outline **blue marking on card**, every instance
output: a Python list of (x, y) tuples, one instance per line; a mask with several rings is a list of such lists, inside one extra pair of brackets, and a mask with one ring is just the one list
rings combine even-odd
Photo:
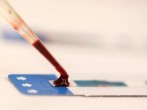
[(73, 95), (73, 93), (66, 87), (56, 87), (52, 86), (49, 82), (49, 80), (55, 80), (58, 78), (55, 75), (51, 74), (10, 74), (8, 77), (9, 79), (12, 83), (21, 93), (29, 95)]
[(124, 82), (116, 81), (112, 82), (101, 80), (74, 80), (74, 81), (78, 86), (83, 87), (94, 87), (101, 86), (105, 86), (108, 87), (106, 86), (111, 87), (126, 87), (127, 86)]

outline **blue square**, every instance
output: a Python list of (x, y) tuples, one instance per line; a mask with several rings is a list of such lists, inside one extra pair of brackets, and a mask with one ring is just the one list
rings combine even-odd
[(58, 78), (53, 74), (10, 74), (8, 77), (9, 79), (12, 83), (21, 93), (29, 95), (73, 95), (73, 93), (66, 87), (56, 87), (52, 86), (49, 82), (49, 80), (55, 80)]

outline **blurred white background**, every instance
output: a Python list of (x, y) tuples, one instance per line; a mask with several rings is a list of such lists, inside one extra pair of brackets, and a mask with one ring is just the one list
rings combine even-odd
[(19, 13), (29, 25), (39, 29), (47, 31), (54, 40), (62, 42), (71, 43), (89, 44), (93, 46), (103, 47), (108, 48), (116, 48), (135, 49), (139, 49), (147, 50), (147, 30), (146, 32), (147, 26), (147, 1), (145, 0), (26, 0), (8, 0), (11, 4)]
[[(86, 73), (93, 74), (91, 73), (102, 74), (116, 74), (121, 75), (127, 74), (136, 75), (136, 74), (141, 76), (146, 75), (147, 56), (147, 19), (147, 0), (8, 0), (8, 1), (22, 17), (33, 30), (38, 30), (46, 34), (48, 38), (52, 40), (53, 42), (46, 43), (47, 47), (71, 74), (80, 73)], [(48, 62), (45, 61), (42, 56), (37, 53), (30, 45), (25, 45), (21, 46), (21, 43), (15, 42), (8, 42), (1, 39), (1, 45), (0, 47), (3, 52), (1, 54), (1, 62), (3, 62), (3, 66), (1, 66), (1, 71), (8, 72), (51, 72), (55, 70), (50, 66), (49, 68)], [(9, 25), (2, 19), (0, 19), (1, 31), (3, 33), (5, 27), (7, 28), (6, 33), (8, 29)], [(0, 35), (4, 38), (6, 36)]]

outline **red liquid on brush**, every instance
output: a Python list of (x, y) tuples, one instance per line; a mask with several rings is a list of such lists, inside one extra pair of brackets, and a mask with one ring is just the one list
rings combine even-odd
[(9, 12), (7, 13), (12, 14), (12, 11), (10, 10), (7, 11)]
[(50, 63), (51, 61), (51, 63), (55, 68), (61, 75), (60, 78), (55, 81), (54, 82), (55, 86), (68, 86), (69, 84), (68, 79), (68, 75), (66, 71), (64, 69), (56, 60), (47, 49), (40, 41), (41, 40), (38, 40), (34, 42), (33, 45)]

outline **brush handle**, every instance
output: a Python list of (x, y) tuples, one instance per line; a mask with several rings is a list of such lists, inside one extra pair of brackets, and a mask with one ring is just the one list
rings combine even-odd
[(36, 41), (40, 39), (35, 35), (35, 34), (28, 26), (18, 14), (6, 0), (0, 0), (0, 14), (13, 28), (20, 34), (21, 34), (22, 37), (30, 43), (32, 44)]

